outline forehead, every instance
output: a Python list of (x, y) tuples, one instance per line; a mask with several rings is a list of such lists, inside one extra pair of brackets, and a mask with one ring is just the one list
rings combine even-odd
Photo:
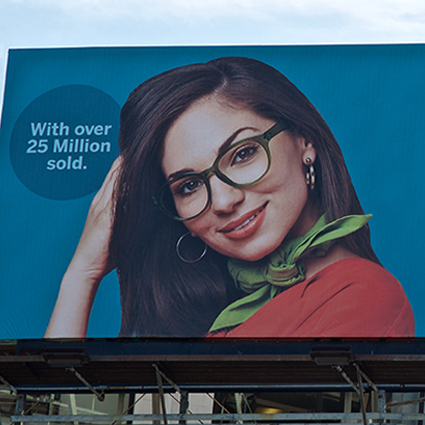
[(181, 115), (173, 124), (168, 131), (164, 141), (162, 164), (163, 171), (166, 176), (183, 169), (202, 171), (211, 166), (218, 154), (221, 145), (236, 132), (235, 141), (263, 133), (272, 125), (273, 121), (264, 118), (247, 109), (236, 107), (213, 98), (199, 100)]

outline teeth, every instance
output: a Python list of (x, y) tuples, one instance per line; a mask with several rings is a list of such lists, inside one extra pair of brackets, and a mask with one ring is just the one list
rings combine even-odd
[(238, 230), (244, 227), (255, 218), (258, 214), (258, 213), (248, 219), (243, 223), (234, 229), (234, 230)]
[(233, 229), (233, 231), (236, 231), (241, 229), (247, 225), (250, 222), (258, 216), (258, 215), (262, 210), (263, 212), (264, 207), (262, 207), (258, 212), (249, 218), (244, 222), (240, 225)]

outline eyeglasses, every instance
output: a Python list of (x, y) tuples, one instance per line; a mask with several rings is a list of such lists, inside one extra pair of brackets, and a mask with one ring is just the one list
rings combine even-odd
[(211, 204), (211, 189), (209, 178), (215, 174), (220, 180), (233, 187), (242, 188), (251, 186), (259, 182), (269, 171), (271, 163), (271, 156), (269, 146), (271, 139), (284, 130), (288, 129), (289, 124), (284, 121), (280, 121), (263, 134), (242, 140), (230, 146), (218, 155), (212, 166), (200, 173), (194, 172), (186, 172), (175, 177), (164, 185), (153, 198), (154, 203), (165, 213), (172, 218), (179, 221), (184, 221), (196, 218), (204, 212)]

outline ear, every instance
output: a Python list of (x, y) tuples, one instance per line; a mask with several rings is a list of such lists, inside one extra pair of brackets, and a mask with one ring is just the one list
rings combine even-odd
[(303, 137), (299, 137), (297, 141), (301, 150), (302, 154), (302, 158), (303, 164), (308, 165), (306, 164), (310, 165), (314, 163), (316, 159), (316, 151), (312, 142), (306, 141)]

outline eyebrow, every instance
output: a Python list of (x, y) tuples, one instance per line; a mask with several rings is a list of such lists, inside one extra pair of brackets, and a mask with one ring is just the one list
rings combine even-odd
[[(217, 156), (218, 156), (229, 147), (238, 135), (242, 132), (246, 130), (250, 130), (259, 131), (257, 128), (251, 127), (242, 127), (237, 130), (228, 137), (219, 147)], [(178, 178), (187, 173), (194, 172), (195, 172), (194, 169), (186, 168), (185, 168), (172, 173), (168, 176), (168, 181)], [(256, 137), (256, 135), (254, 135), (246, 138), (249, 139), (252, 137)], [(245, 140), (244, 138), (240, 141)]]
[[(244, 127), (237, 130), (230, 136), (224, 142), (219, 148), (218, 151), (218, 155), (219, 155), (230, 146), (237, 136), (242, 132), (246, 130), (252, 130), (257, 131), (259, 130), (253, 127)], [(250, 137), (254, 137), (256, 136), (252, 136)]]

